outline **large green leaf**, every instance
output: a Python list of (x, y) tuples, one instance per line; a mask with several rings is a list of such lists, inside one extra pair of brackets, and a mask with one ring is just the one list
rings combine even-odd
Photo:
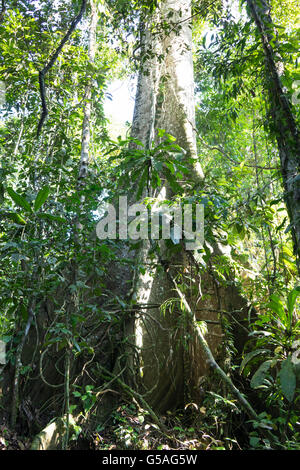
[(23, 208), (24, 209), (29, 212), (31, 212), (31, 207), (28, 201), (22, 196), (14, 191), (12, 188), (8, 187), (7, 190), (8, 193), (11, 198), (18, 206)]
[(37, 214), (39, 218), (41, 218), (46, 219), (58, 222), (65, 223), (67, 222), (67, 219), (63, 217), (59, 216), (51, 215), (53, 214), (43, 213), (41, 213)]
[(292, 317), (296, 301), (297, 298), (300, 294), (300, 286), (298, 286), (289, 293), (288, 297), (288, 301), (287, 301), (289, 316)]
[(136, 197), (138, 201), (139, 199), (142, 195), (146, 185), (148, 174), (149, 173), (148, 166), (146, 166), (143, 171), (140, 179), (139, 182), (139, 183)]
[(34, 210), (37, 211), (39, 210), (46, 200), (48, 198), (50, 190), (49, 186), (44, 186), (38, 193), (35, 200), (34, 205)]
[(6, 212), (5, 215), (6, 216), (10, 219), (17, 223), (18, 224), (22, 225), (26, 225), (26, 221), (21, 215), (16, 212)]
[(251, 384), (250, 382), (251, 387), (255, 389), (263, 385), (264, 381), (272, 363), (272, 360), (268, 360), (261, 364), (261, 365), (257, 371), (256, 371), (251, 380)]
[(272, 294), (270, 297), (270, 302), (266, 305), (275, 313), (276, 313), (281, 321), (282, 325), (286, 327), (287, 317), (286, 312), (285, 314), (284, 306), (279, 296)]
[(253, 358), (258, 355), (264, 354), (268, 352), (266, 349), (258, 349), (253, 351), (252, 351), (245, 356), (240, 366), (240, 373), (242, 372), (245, 367), (252, 359)]
[(296, 376), (294, 370), (293, 364), (291, 363), (291, 359), (288, 357), (282, 364), (281, 369), (279, 374), (282, 392), (286, 399), (290, 402), (293, 400), (296, 386)]
[(168, 183), (169, 183), (172, 190), (177, 194), (181, 194), (183, 190), (181, 186), (177, 181), (175, 177), (173, 176), (171, 172), (168, 168), (164, 167), (163, 169), (163, 173), (167, 179)]

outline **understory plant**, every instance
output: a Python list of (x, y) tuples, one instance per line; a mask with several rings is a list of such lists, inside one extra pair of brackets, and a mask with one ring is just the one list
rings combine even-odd
[[(240, 367), (240, 372), (250, 379), (251, 388), (257, 391), (261, 403), (265, 403), (265, 408), (260, 415), (265, 424), (278, 438), (278, 445), (293, 449), (299, 448), (300, 412), (299, 394), (300, 378), (300, 361), (299, 357), (300, 345), (300, 331), (299, 308), (297, 311), (297, 299), (300, 293), (300, 286), (290, 290), (285, 303), (279, 295), (272, 294), (264, 312), (258, 316), (257, 320), (253, 323), (249, 341), (247, 347), (249, 351), (244, 357)], [(265, 445), (254, 431), (250, 439), (253, 447), (264, 447)]]

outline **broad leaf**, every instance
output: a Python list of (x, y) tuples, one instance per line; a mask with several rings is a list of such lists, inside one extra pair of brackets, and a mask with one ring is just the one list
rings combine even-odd
[(145, 184), (146, 184), (149, 171), (148, 167), (147, 165), (144, 169), (139, 182), (139, 183), (136, 197), (138, 201), (142, 195), (145, 188)]
[(26, 221), (21, 215), (16, 212), (6, 212), (5, 214), (8, 218), (12, 220), (16, 223), (22, 225), (26, 225)]
[(65, 223), (68, 221), (64, 217), (52, 215), (53, 214), (43, 213), (39, 213), (38, 216), (39, 217), (41, 218), (50, 220), (63, 223)]
[(293, 400), (296, 386), (296, 376), (294, 370), (293, 363), (292, 365), (291, 361), (289, 357), (282, 363), (281, 369), (279, 374), (282, 392), (285, 398), (290, 402)]
[(49, 186), (45, 186), (39, 191), (36, 197), (34, 204), (34, 211), (38, 211), (40, 208), (44, 203), (48, 197), (49, 195), (50, 190)]
[(12, 188), (8, 187), (7, 190), (8, 193), (12, 200), (20, 207), (24, 209), (29, 212), (31, 212), (31, 207), (28, 201), (22, 196), (14, 191)]
[(264, 349), (259, 349), (252, 351), (245, 356), (240, 366), (240, 373), (241, 373), (247, 364), (249, 362), (253, 359), (252, 358), (258, 355), (267, 353), (268, 351)]
[(282, 301), (281, 301), (280, 297), (274, 294), (273, 293), (270, 297), (271, 300), (267, 305), (273, 312), (277, 314), (279, 318), (282, 322), (285, 327), (286, 325), (286, 319), (287, 319)]
[(289, 293), (287, 302), (289, 315), (291, 317), (293, 314), (294, 309), (297, 297), (300, 295), (300, 286), (298, 286)]
[(268, 360), (261, 364), (261, 365), (257, 371), (256, 371), (251, 380), (251, 384), (250, 382), (251, 387), (255, 389), (263, 385), (265, 379), (268, 371), (269, 371), (272, 361), (273, 360)]

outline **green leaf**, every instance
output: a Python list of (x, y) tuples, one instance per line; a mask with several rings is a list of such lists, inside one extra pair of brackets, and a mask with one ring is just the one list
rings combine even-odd
[(260, 438), (255, 436), (251, 436), (250, 439), (250, 446), (256, 448), (258, 445), (260, 441)]
[(165, 135), (168, 141), (169, 140), (171, 142), (175, 142), (176, 140), (176, 138), (170, 134), (166, 133)]
[(272, 361), (273, 360), (268, 360), (261, 364), (261, 365), (257, 371), (255, 373), (252, 378), (250, 383), (251, 387), (255, 389), (263, 385), (265, 379), (268, 371), (271, 365)]
[(232, 231), (234, 235), (238, 235), (238, 236), (242, 241), (245, 237), (246, 233), (244, 226), (241, 223), (237, 222), (235, 222), (232, 226)]
[(9, 195), (16, 204), (24, 209), (29, 212), (31, 212), (31, 207), (28, 201), (22, 196), (14, 191), (12, 188), (8, 187), (7, 190), (7, 191)]
[(51, 220), (52, 221), (64, 223), (68, 220), (63, 217), (57, 216), (51, 214), (45, 213), (40, 213), (39, 212), (38, 217), (45, 219)]
[(300, 286), (298, 286), (289, 293), (288, 298), (287, 304), (288, 308), (289, 316), (292, 317), (296, 301), (297, 298), (300, 294)]
[(260, 354), (264, 354), (268, 352), (267, 350), (263, 349), (258, 349), (253, 351), (252, 351), (245, 356), (240, 366), (240, 373), (241, 373), (247, 364), (252, 358)]
[(168, 168), (164, 168), (163, 171), (163, 173), (167, 179), (168, 183), (169, 183), (171, 188), (174, 192), (175, 193), (181, 194), (182, 192), (182, 188), (171, 173), (169, 169)]
[(296, 387), (296, 377), (292, 363), (290, 357), (288, 357), (282, 364), (281, 369), (279, 374), (282, 392), (285, 398), (290, 402), (293, 400)]
[(5, 335), (1, 337), (0, 336), (1, 341), (6, 342), (4, 343), (9, 343), (13, 337), (14, 336), (9, 335)]
[(165, 135), (166, 131), (163, 129), (157, 129), (157, 133), (158, 137), (163, 137)]
[(48, 197), (49, 195), (50, 190), (49, 186), (45, 186), (39, 191), (36, 197), (34, 204), (34, 211), (38, 211), (40, 208), (44, 203)]
[(145, 188), (145, 184), (147, 180), (148, 174), (148, 166), (146, 166), (140, 178), (137, 192), (137, 196), (136, 197), (138, 201), (140, 197), (141, 197)]
[(279, 296), (272, 294), (270, 297), (271, 301), (267, 304), (267, 307), (271, 309), (273, 312), (277, 314), (280, 319), (281, 319), (284, 323), (286, 319), (286, 315), (285, 313), (283, 304)]
[(75, 347), (80, 354), (81, 350), (81, 349), (76, 340), (74, 338), (73, 342)]
[(8, 212), (4, 214), (8, 217), (8, 218), (12, 220), (16, 223), (22, 225), (26, 225), (26, 220), (19, 214), (15, 212)]

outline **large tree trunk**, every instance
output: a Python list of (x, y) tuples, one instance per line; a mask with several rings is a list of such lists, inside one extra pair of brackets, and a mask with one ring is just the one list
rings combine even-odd
[[(182, 405), (192, 398), (200, 398), (199, 385), (202, 377), (208, 373), (209, 365), (195, 334), (195, 328), (181, 309), (180, 302), (173, 301), (162, 313), (160, 306), (177, 297), (172, 279), (166, 270), (162, 269), (161, 262), (167, 261), (168, 266), (175, 276), (183, 276), (189, 287), (185, 295), (196, 314), (197, 320), (207, 320), (209, 325), (207, 339), (213, 354), (217, 354), (223, 339), (219, 315), (221, 311), (238, 311), (240, 316), (246, 317), (247, 303), (239, 294), (236, 287), (228, 288), (218, 287), (213, 275), (208, 273), (201, 279), (195, 258), (192, 252), (187, 253), (183, 249), (175, 255), (167, 257), (164, 242), (160, 241), (160, 255), (150, 256), (151, 242), (145, 241), (139, 255), (138, 265), (143, 265), (146, 269), (141, 273), (137, 267), (135, 281), (133, 301), (138, 310), (133, 323), (129, 329), (138, 352), (135, 366), (139, 372), (139, 377), (135, 377), (135, 381), (151, 405), (155, 410), (162, 411)], [(148, 150), (153, 143), (158, 145), (157, 129), (163, 129), (176, 138), (176, 142), (185, 150), (187, 158), (191, 159), (189, 181), (195, 184), (201, 184), (203, 173), (198, 157), (194, 131), (195, 125), (194, 84), (192, 53), (191, 12), (191, 2), (187, 0), (165, 0), (155, 18), (156, 22), (165, 21), (170, 18), (174, 24), (171, 32), (152, 35), (147, 25), (143, 25), (143, 53), (149, 48), (157, 55), (145, 61), (139, 75), (132, 131), (132, 137), (139, 139)], [(174, 194), (165, 181), (157, 190), (145, 190), (144, 195), (156, 197), (160, 200), (171, 199)], [(158, 54), (162, 54), (164, 60), (159, 60)]]
[[(145, 63), (139, 75), (132, 131), (132, 137), (140, 140), (149, 149), (153, 143), (158, 145), (157, 129), (163, 129), (175, 137), (178, 144), (186, 151), (188, 156), (195, 159), (195, 167), (190, 169), (194, 179), (202, 180), (203, 174), (200, 165), (197, 161), (197, 154), (194, 127), (195, 118), (191, 28), (189, 19), (191, 15), (190, 2), (186, 0), (180, 1), (165, 0), (161, 5), (160, 11), (156, 13), (155, 21), (159, 23), (171, 17), (172, 22), (181, 21), (180, 25), (168, 35), (163, 32), (154, 36), (150, 31), (147, 25), (143, 25), (143, 52), (151, 49), (155, 55)], [(173, 296), (172, 283), (160, 265), (157, 255), (150, 263), (149, 251), (152, 243), (145, 241), (139, 257), (139, 262), (149, 266), (143, 274), (138, 272), (134, 295), (134, 301), (140, 308), (135, 320), (134, 334), (136, 345), (140, 353), (138, 366), (142, 388), (152, 406), (161, 411), (182, 404), (184, 400), (184, 322), (177, 308), (171, 313), (167, 310), (163, 316), (158, 307)], [(172, 197), (172, 192), (166, 183), (157, 190), (144, 195), (154, 196), (161, 200)], [(176, 265), (184, 265), (182, 253), (176, 260)], [(159, 53), (164, 59), (159, 60)], [(163, 242), (160, 247), (163, 251)]]

